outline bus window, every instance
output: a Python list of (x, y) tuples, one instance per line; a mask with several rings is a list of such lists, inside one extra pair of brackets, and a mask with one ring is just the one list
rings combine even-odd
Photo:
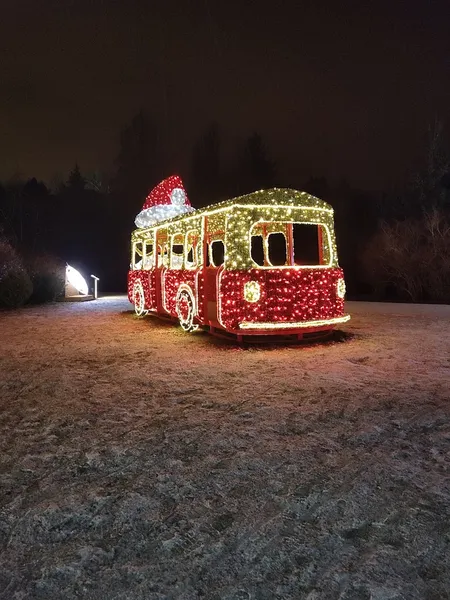
[[(197, 243), (196, 247), (197, 263), (198, 267), (202, 266), (203, 262), (203, 246), (200, 240)], [(208, 256), (207, 259), (208, 261)]]
[(256, 264), (260, 266), (264, 266), (264, 246), (263, 239), (262, 235), (251, 235), (251, 258)]
[(147, 270), (153, 267), (154, 263), (153, 244), (146, 243), (144, 247), (143, 268)]
[(132, 266), (131, 264), (132, 269), (142, 269), (142, 264), (143, 246), (142, 242), (135, 242), (133, 245), (132, 262)]
[(197, 263), (197, 254), (196, 249), (198, 244), (197, 239), (198, 241), (198, 236), (193, 232), (189, 232), (186, 237), (187, 242), (186, 247), (186, 268), (191, 269), (195, 268)]
[(158, 267), (164, 266), (168, 266), (168, 256), (167, 245), (163, 243), (163, 246), (158, 245)]
[(183, 235), (181, 234), (177, 234), (172, 237), (171, 254), (170, 264), (171, 268), (176, 269), (181, 269), (183, 266), (183, 256), (184, 252)]
[(212, 266), (216, 267), (220, 266), (224, 263), (225, 255), (225, 248), (224, 244), (222, 240), (216, 240), (211, 243), (210, 254), (211, 252), (210, 258)]
[(186, 257), (186, 267), (189, 268), (193, 268), (195, 267), (194, 256), (194, 249), (191, 245), (188, 249)]
[(312, 266), (321, 264), (321, 254), (319, 246), (321, 240), (320, 231), (320, 225), (303, 223), (293, 223), (293, 230), (294, 262), (294, 265), (299, 265)]
[(267, 239), (268, 241), (268, 257), (269, 263), (273, 266), (282, 266), (286, 265), (287, 255), (287, 249), (286, 238), (283, 233), (270, 233)]

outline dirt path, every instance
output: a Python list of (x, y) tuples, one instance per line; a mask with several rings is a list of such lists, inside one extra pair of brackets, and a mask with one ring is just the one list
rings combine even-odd
[(187, 334), (169, 323), (134, 317), (126, 300), (119, 296), (85, 304), (61, 304), (0, 314), (0, 599), (5, 600), (43, 599), (148, 600), (176, 599), (237, 600), (245, 599), (438, 600), (450, 595), (450, 307), (396, 310), (360, 303), (348, 306), (354, 317), (344, 330), (353, 336), (343, 341), (304, 347), (241, 348), (203, 334)]

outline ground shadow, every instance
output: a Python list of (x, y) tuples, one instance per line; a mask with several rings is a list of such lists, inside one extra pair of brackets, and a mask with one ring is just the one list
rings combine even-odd
[(307, 348), (320, 346), (324, 347), (338, 343), (344, 343), (352, 341), (356, 336), (352, 333), (340, 330), (334, 330), (325, 336), (314, 338), (304, 338), (300, 340), (295, 336), (259, 336), (253, 340), (250, 336), (239, 343), (235, 337), (219, 337), (212, 335), (209, 331), (203, 330), (201, 338), (203, 343), (210, 346), (215, 346), (221, 348), (230, 348), (253, 351), (258, 350), (273, 350), (285, 347), (303, 347)]

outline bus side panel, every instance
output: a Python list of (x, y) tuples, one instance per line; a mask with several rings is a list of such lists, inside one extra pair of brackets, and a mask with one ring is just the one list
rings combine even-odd
[(130, 270), (128, 271), (127, 280), (127, 293), (128, 299), (130, 303), (134, 304), (133, 294), (133, 290), (134, 284), (136, 280), (136, 275), (137, 271)]
[(210, 267), (203, 268), (204, 282), (203, 307), (205, 319), (205, 323), (213, 327), (221, 327), (218, 318), (219, 311), (218, 296), (218, 292), (217, 288), (218, 284), (218, 268)]
[(204, 274), (203, 269), (196, 269), (197, 293), (197, 302), (198, 320), (199, 324), (204, 325), (206, 324), (206, 321), (204, 309), (205, 287), (204, 280)]
[(156, 275), (156, 270), (154, 267), (147, 271), (148, 275), (149, 289), (150, 293), (149, 296), (149, 310), (157, 310), (157, 304)]
[(128, 299), (134, 306), (134, 300), (133, 293), (134, 287), (136, 282), (141, 282), (144, 293), (145, 303), (145, 309), (149, 311), (152, 307), (151, 299), (153, 296), (151, 289), (150, 291), (149, 275), (148, 277), (149, 271), (145, 270), (129, 270), (127, 280), (128, 278), (128, 282), (127, 291)]
[(162, 314), (167, 314), (163, 307), (162, 292), (162, 281), (163, 273), (165, 272), (165, 268), (161, 267), (156, 267), (154, 270), (154, 278), (153, 280), (155, 293), (154, 295), (155, 299), (156, 311)]
[[(264, 322), (269, 320), (267, 312), (268, 298), (265, 282), (266, 277), (265, 275), (266, 271), (257, 269), (243, 271), (237, 270), (224, 270), (220, 275), (217, 286), (218, 308), (219, 318), (225, 329), (232, 331), (237, 330), (240, 322), (245, 320), (255, 322)], [(250, 281), (256, 282), (260, 285), (261, 295), (258, 302), (249, 302), (244, 299), (244, 290), (245, 284)]]
[[(286, 323), (316, 321), (338, 318), (344, 315), (344, 299), (337, 295), (338, 279), (343, 279), (343, 272), (341, 268), (319, 269), (253, 269), (246, 271), (224, 271), (221, 276), (219, 285), (220, 303), (220, 317), (226, 329), (237, 330), (243, 321), (253, 323), (263, 322), (274, 323)], [(245, 299), (245, 284), (250, 281), (259, 283), (260, 295), (258, 301), (252, 302)]]
[(199, 288), (202, 288), (201, 283), (199, 280), (200, 273), (195, 270), (179, 269), (166, 269), (163, 280), (164, 282), (164, 307), (166, 311), (173, 316), (177, 318), (176, 303), (176, 299), (178, 291), (181, 285), (187, 285), (192, 292), (196, 304), (200, 310), (199, 316), (201, 321), (202, 315), (202, 304), (201, 299), (199, 296)]

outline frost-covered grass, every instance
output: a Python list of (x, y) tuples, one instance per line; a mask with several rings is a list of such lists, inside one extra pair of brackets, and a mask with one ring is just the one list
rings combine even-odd
[(411, 307), (349, 303), (354, 319), (329, 343), (310, 346), (239, 347), (204, 334), (186, 334), (174, 325), (151, 318), (136, 319), (124, 297), (79, 304), (57, 304), (0, 314), (0, 599), (191, 600), (286, 599), (327, 600), (439, 600), (450, 596), (450, 307)]

